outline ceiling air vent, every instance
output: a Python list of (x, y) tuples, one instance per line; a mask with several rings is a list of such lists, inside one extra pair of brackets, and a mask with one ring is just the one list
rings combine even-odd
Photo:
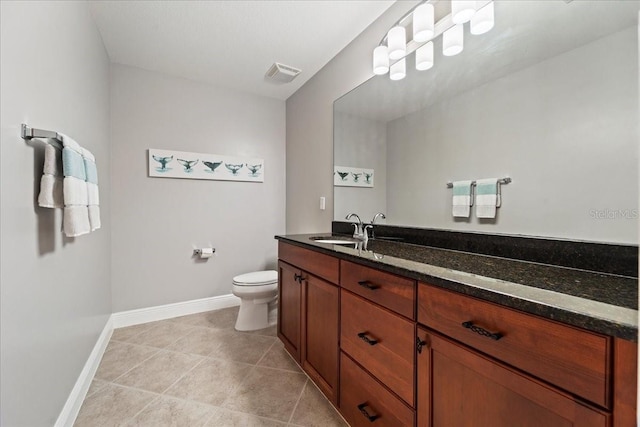
[(292, 81), (302, 70), (276, 62), (269, 68), (265, 76), (268, 80), (272, 80), (278, 82), (287, 83)]

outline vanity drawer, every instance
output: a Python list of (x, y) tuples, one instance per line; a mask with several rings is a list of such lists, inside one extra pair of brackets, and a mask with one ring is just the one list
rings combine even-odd
[[(418, 322), (431, 328), (579, 396), (605, 407), (610, 407), (611, 342), (609, 337), (586, 331), (500, 306), (495, 304), (421, 283), (418, 286)], [(487, 333), (496, 333), (502, 336), (487, 337)]]
[(316, 276), (337, 284), (339, 281), (339, 260), (331, 256), (285, 243), (280, 241), (278, 245), (278, 255), (279, 259), (304, 270)]
[(395, 396), (354, 362), (351, 358), (341, 352), (340, 410), (350, 426), (354, 427), (374, 425), (378, 427), (411, 427), (415, 425), (415, 411)]
[(413, 407), (414, 401), (414, 380), (415, 328), (414, 323), (347, 291), (342, 288), (341, 293), (341, 333), (340, 337), (341, 349), (349, 355), (394, 392)]
[(341, 263), (341, 286), (351, 291), (392, 310), (410, 319), (415, 319), (414, 307), (415, 297), (415, 281), (371, 268), (343, 260)]

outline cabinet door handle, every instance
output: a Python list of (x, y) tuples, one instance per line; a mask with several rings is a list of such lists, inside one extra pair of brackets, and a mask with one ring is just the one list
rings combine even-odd
[(362, 333), (358, 333), (357, 336), (368, 344), (372, 346), (377, 344), (378, 342), (379, 341), (368, 337), (366, 332), (360, 332)]
[(420, 355), (421, 354), (423, 347), (427, 346), (428, 342), (425, 340), (421, 340), (420, 336), (416, 338), (416, 343), (417, 351)]
[(300, 274), (294, 273), (294, 280), (301, 284), (302, 284), (303, 278), (304, 277)]
[(467, 321), (462, 323), (462, 326), (478, 334), (492, 339), (497, 341), (503, 337), (503, 334), (496, 332), (494, 333), (476, 325), (474, 325), (472, 321)]
[(368, 405), (365, 401), (365, 403), (358, 404), (357, 407), (359, 410), (370, 422), (373, 422), (380, 417), (376, 414), (370, 414), (367, 410)]
[(368, 281), (359, 281), (358, 284), (363, 287), (369, 290), (375, 290), (379, 288), (379, 286), (373, 284), (372, 282)]

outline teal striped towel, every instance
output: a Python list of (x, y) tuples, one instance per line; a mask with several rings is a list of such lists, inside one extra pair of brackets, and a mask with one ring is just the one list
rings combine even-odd
[(496, 178), (480, 179), (476, 181), (476, 216), (479, 218), (495, 218), (496, 214), (496, 208), (498, 204), (498, 179)]
[(472, 181), (468, 180), (466, 181), (459, 181), (453, 182), (452, 216), (456, 217), (461, 217), (468, 218), (470, 214)]

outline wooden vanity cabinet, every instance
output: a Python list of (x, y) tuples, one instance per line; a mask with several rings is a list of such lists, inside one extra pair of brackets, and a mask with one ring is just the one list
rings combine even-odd
[(337, 284), (339, 273), (339, 261), (335, 258), (299, 247), (279, 242), (279, 285), (278, 336), (284, 344), (285, 348), (300, 365), (330, 401), (337, 403), (338, 396), (339, 350), (339, 288)]
[(455, 426), (528, 427), (633, 427), (636, 422), (636, 391), (637, 347), (635, 343), (588, 331), (431, 285), (310, 250), (279, 242), (280, 299), (278, 334), (287, 349), (352, 426), (445, 427)]
[(555, 389), (516, 370), (454, 341), (420, 327), (418, 331), (418, 338), (422, 345), (417, 357), (418, 427), (480, 426), (507, 427), (517, 426), (522, 427), (608, 427), (612, 416), (602, 410), (583, 404), (570, 395)]

